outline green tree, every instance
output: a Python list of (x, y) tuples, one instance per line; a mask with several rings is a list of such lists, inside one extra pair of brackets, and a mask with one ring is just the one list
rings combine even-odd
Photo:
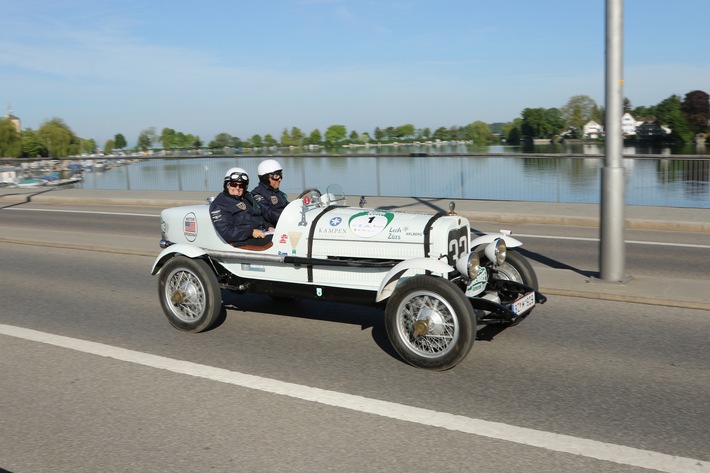
[(211, 149), (223, 149), (229, 147), (235, 147), (236, 145), (234, 137), (227, 133), (220, 133), (215, 136), (215, 138), (209, 143), (208, 147)]
[(264, 137), (264, 145), (269, 148), (273, 147), (278, 146), (278, 141), (270, 134), (266, 134)]
[(383, 130), (378, 127), (376, 127), (374, 131), (374, 136), (377, 141), (383, 141), (385, 138), (385, 134)]
[(325, 131), (325, 141), (327, 146), (334, 146), (346, 139), (347, 131), (345, 125), (332, 125)]
[(448, 141), (450, 138), (450, 134), (448, 129), (444, 127), (438, 127), (434, 132), (432, 136), (434, 140), (444, 141)]
[(638, 120), (644, 119), (648, 119), (652, 118), (656, 116), (656, 106), (640, 106), (634, 108), (631, 113), (634, 118)]
[(602, 107), (598, 107), (596, 104), (593, 108), (592, 113), (589, 120), (593, 120), (598, 123), (602, 125), (605, 125), (605, 109)]
[(394, 138), (399, 140), (403, 140), (409, 138), (414, 138), (416, 129), (413, 124), (406, 124), (396, 127), (394, 130)]
[(105, 142), (103, 150), (105, 154), (111, 154), (116, 147), (115, 145), (115, 141), (111, 139), (110, 139)]
[(249, 139), (248, 143), (250, 147), (255, 147), (255, 148), (264, 146), (263, 145), (263, 141), (261, 136), (257, 134), (255, 134)]
[(280, 144), (283, 146), (292, 146), (291, 138), (290, 134), (286, 128), (285, 127), (282, 131), (281, 135)]
[(123, 134), (119, 133), (115, 135), (114, 140), (114, 148), (117, 149), (125, 149), (127, 145), (127, 143), (125, 138)]
[(164, 150), (169, 150), (177, 146), (176, 131), (171, 128), (163, 128), (160, 136), (159, 140)]
[(555, 108), (543, 109), (545, 108), (525, 108), (522, 113), (522, 122), (520, 128), (522, 135), (530, 139), (537, 138), (547, 138), (559, 134), (564, 128), (565, 123), (562, 117), (559, 109)]
[(17, 131), (14, 124), (9, 120), (4, 118), (0, 120), (0, 157), (21, 157), (23, 150), (22, 136)]
[(486, 145), (492, 142), (492, 134), (488, 124), (482, 121), (477, 121), (469, 125), (470, 128), (469, 131), (471, 139), (475, 144), (480, 145)]
[(623, 113), (631, 113), (633, 109), (631, 102), (628, 98), (624, 98), (623, 101)]
[(522, 132), (522, 126), (523, 122), (522, 118), (517, 118), (510, 122), (505, 124), (502, 128), (502, 133), (506, 140), (506, 142), (512, 145), (516, 145), (520, 144), (523, 135)]
[(98, 147), (94, 139), (90, 139), (86, 140), (81, 138), (78, 138), (78, 139), (80, 143), (80, 148), (83, 152), (94, 153), (99, 152)]
[(290, 132), (285, 128), (283, 129), (280, 142), (282, 146), (293, 146), (298, 147), (302, 146), (306, 142), (306, 138), (304, 134), (300, 129), (296, 127), (292, 127)]
[(306, 144), (313, 145), (320, 145), (323, 141), (321, 132), (318, 129), (314, 129), (309, 135), (306, 141)]
[(61, 119), (56, 117), (50, 120), (45, 121), (37, 131), (38, 136), (46, 146), (50, 157), (64, 157), (79, 154), (79, 140), (74, 134), (67, 124)]
[(681, 109), (681, 101), (678, 95), (673, 95), (660, 103), (656, 107), (656, 116), (661, 124), (665, 125), (671, 129), (670, 139), (674, 141), (688, 142), (692, 141), (694, 134), (691, 130), (689, 125)]
[(585, 95), (578, 95), (570, 98), (566, 105), (560, 109), (561, 115), (567, 125), (573, 127), (581, 133), (585, 124), (590, 121), (597, 105), (593, 99)]
[(154, 127), (149, 127), (149, 128), (142, 130), (139, 135), (137, 141), (137, 148), (141, 150), (145, 151), (152, 148), (153, 144), (158, 141), (158, 138)]
[(686, 119), (691, 131), (695, 133), (706, 133), (708, 130), (708, 124), (710, 120), (710, 96), (705, 92), (700, 90), (696, 90), (686, 94), (684, 99), (681, 105), (681, 109)]
[(25, 129), (22, 134), (22, 157), (39, 157), (48, 155), (47, 149), (33, 129)]
[(298, 147), (303, 146), (306, 139), (304, 132), (300, 128), (296, 127), (292, 127), (291, 130), (290, 137), (293, 145)]

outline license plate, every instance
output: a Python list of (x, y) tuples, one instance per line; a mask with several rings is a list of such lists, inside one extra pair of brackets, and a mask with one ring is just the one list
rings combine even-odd
[(520, 315), (526, 312), (535, 306), (535, 292), (530, 292), (514, 302), (512, 305), (512, 309), (516, 314)]

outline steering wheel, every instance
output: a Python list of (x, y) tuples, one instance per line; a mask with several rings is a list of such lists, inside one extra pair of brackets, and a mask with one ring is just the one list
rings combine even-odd
[(304, 197), (304, 196), (308, 194), (313, 193), (317, 194), (315, 198), (320, 198), (321, 196), (321, 192), (316, 188), (309, 188), (305, 190), (296, 198), (300, 199)]

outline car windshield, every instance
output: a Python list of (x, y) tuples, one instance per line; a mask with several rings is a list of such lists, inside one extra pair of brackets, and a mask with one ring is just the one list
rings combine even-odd
[(338, 205), (343, 206), (347, 205), (344, 193), (341, 186), (338, 184), (332, 184), (327, 187), (325, 196), (327, 200), (327, 205)]

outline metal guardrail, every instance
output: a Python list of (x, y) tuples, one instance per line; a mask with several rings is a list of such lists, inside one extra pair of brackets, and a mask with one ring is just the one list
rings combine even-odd
[[(309, 187), (324, 187), (332, 183), (339, 183), (348, 195), (442, 198), (583, 203), (600, 203), (600, 177), (604, 155), (540, 154), (417, 154), (375, 155), (355, 154), (334, 155), (306, 154), (280, 155), (195, 156), (141, 159), (119, 165), (115, 160), (101, 159), (108, 166), (99, 171), (88, 166), (100, 160), (83, 160), (85, 168), (80, 186), (88, 189), (206, 191), (221, 191), (224, 172), (231, 167), (238, 166), (247, 170), (254, 186), (257, 182), (256, 167), (266, 157), (279, 160), (284, 169), (283, 191), (294, 195)], [(710, 158), (706, 155), (628, 155), (622, 160), (626, 171), (626, 201), (630, 205), (710, 208)]]

